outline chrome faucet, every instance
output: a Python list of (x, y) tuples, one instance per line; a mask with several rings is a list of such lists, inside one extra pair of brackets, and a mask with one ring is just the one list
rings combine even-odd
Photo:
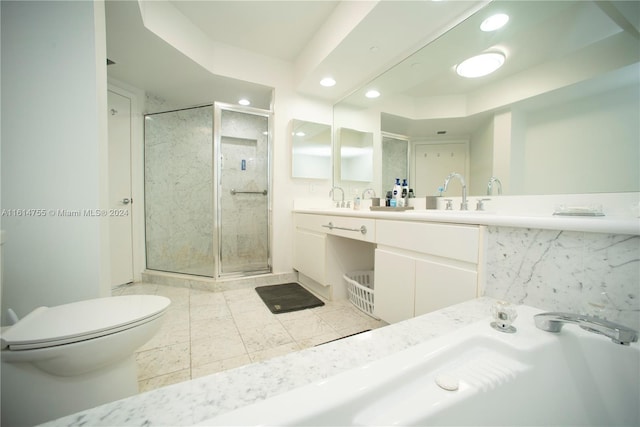
[(493, 192), (493, 183), (497, 184), (498, 188), (498, 195), (502, 195), (502, 186), (501, 181), (497, 178), (493, 176), (489, 179), (487, 187), (487, 195), (491, 196)]
[(337, 206), (335, 207), (345, 207), (344, 195), (344, 191), (341, 187), (337, 186), (333, 186), (335, 187), (332, 187), (329, 193), (329, 195), (332, 199), (333, 201), (334, 190), (338, 189), (339, 190), (341, 191), (341, 201), (335, 205)]
[(443, 191), (447, 191), (448, 186), (451, 179), (455, 177), (459, 179), (461, 183), (462, 187), (462, 200), (460, 208), (462, 210), (468, 210), (467, 193), (467, 189), (466, 184), (464, 178), (460, 173), (453, 172), (448, 175), (446, 179), (443, 187)]
[(361, 199), (362, 198), (364, 201), (366, 193), (367, 194), (371, 194), (370, 198), (375, 198), (376, 196), (375, 190), (371, 188), (366, 188), (362, 193)]
[(575, 324), (588, 331), (604, 335), (610, 338), (615, 343), (625, 345), (638, 341), (638, 332), (630, 328), (593, 316), (580, 314), (576, 314), (557, 312), (548, 312), (534, 315), (534, 321), (537, 328), (550, 332), (559, 332), (566, 323)]

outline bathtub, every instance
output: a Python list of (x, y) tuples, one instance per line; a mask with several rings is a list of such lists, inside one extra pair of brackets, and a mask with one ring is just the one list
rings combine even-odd
[(360, 367), (326, 379), (240, 408), (207, 420), (199, 425), (488, 425), (527, 425), (640, 426), (640, 347), (637, 342), (627, 346), (615, 344), (605, 337), (567, 324), (560, 333), (545, 332), (534, 327), (533, 315), (542, 311), (526, 306), (517, 306), (518, 317), (514, 324), (518, 331), (513, 334), (502, 333), (490, 327), (490, 318)]

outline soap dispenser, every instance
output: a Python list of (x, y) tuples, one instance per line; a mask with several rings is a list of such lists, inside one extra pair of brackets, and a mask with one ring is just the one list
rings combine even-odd
[(393, 188), (393, 199), (392, 206), (396, 207), (400, 207), (402, 206), (401, 202), (402, 198), (402, 189), (399, 178), (396, 178), (396, 180), (395, 184)]
[(400, 183), (400, 179), (398, 178), (397, 177), (393, 188), (393, 198), (395, 199), (397, 199), (402, 196), (401, 195), (402, 188)]

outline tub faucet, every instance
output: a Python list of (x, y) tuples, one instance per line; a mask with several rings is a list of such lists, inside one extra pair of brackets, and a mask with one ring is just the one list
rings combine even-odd
[(638, 341), (638, 332), (630, 328), (593, 316), (581, 314), (576, 314), (557, 312), (549, 312), (535, 315), (534, 321), (537, 328), (550, 332), (559, 332), (566, 323), (575, 324), (588, 331), (604, 335), (610, 338), (615, 343), (625, 345)]
[(335, 205), (337, 206), (335, 207), (343, 207), (345, 206), (344, 195), (344, 191), (341, 187), (337, 186), (333, 186), (335, 187), (332, 187), (329, 193), (329, 195), (332, 199), (333, 201), (334, 190), (338, 189), (339, 190), (341, 191), (341, 201)]
[(487, 187), (487, 195), (491, 196), (493, 192), (493, 183), (497, 184), (498, 190), (498, 195), (502, 195), (502, 186), (501, 181), (497, 178), (493, 176), (489, 179)]
[(448, 175), (446, 179), (443, 187), (443, 191), (447, 191), (448, 186), (451, 179), (455, 177), (459, 179), (461, 183), (462, 187), (462, 201), (460, 206), (460, 210), (468, 210), (467, 193), (467, 189), (466, 184), (464, 178), (460, 173), (453, 172)]

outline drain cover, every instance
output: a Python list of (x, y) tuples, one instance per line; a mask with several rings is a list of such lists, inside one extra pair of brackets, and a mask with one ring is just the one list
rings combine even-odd
[(454, 391), (458, 390), (459, 386), (459, 379), (453, 375), (447, 374), (439, 374), (435, 379), (436, 384), (443, 389), (449, 391)]

